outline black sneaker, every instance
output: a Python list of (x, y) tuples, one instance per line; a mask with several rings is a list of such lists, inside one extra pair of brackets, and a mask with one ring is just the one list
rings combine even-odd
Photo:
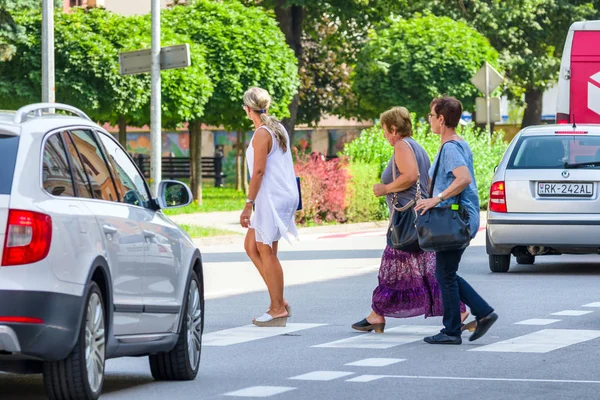
[(493, 312), (487, 316), (478, 320), (474, 333), (469, 337), (469, 341), (473, 341), (478, 339), (485, 335), (491, 326), (495, 323), (499, 316)]
[(459, 336), (450, 336), (443, 333), (439, 333), (436, 335), (424, 338), (424, 342), (431, 344), (447, 344), (458, 345), (462, 344), (462, 338)]

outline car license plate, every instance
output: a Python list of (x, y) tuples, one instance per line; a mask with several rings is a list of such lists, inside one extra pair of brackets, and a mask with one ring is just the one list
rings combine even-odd
[(538, 182), (538, 195), (541, 196), (568, 197), (593, 197), (593, 183), (562, 183), (542, 182)]

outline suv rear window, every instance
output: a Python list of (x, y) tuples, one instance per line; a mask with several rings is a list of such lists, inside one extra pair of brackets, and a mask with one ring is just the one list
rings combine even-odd
[(0, 134), (0, 195), (10, 194), (13, 178), (18, 146), (19, 140), (19, 136), (8, 136)]
[[(566, 135), (549, 135), (547, 136), (530, 136), (520, 138), (513, 151), (508, 166), (509, 169), (562, 169), (565, 162), (576, 163), (595, 161), (600, 161), (600, 136)], [(587, 166), (583, 168), (599, 169), (600, 167)]]

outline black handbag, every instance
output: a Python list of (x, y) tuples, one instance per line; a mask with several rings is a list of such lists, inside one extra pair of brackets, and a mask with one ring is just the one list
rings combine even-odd
[(296, 177), (297, 187), (298, 189), (299, 201), (296, 212), (302, 210), (302, 201), (301, 190), (300, 177)]
[[(471, 231), (469, 223), (469, 216), (467, 210), (460, 204), (461, 194), (457, 198), (457, 204), (453, 204), (445, 207), (435, 207), (429, 210), (423, 215), (417, 215), (416, 222), (416, 229), (418, 236), (419, 246), (424, 250), (430, 252), (436, 252), (465, 249), (469, 244), (471, 239)], [(434, 186), (442, 156), (443, 146), (442, 147), (434, 172), (431, 185), (430, 193), (434, 194)], [(456, 141), (448, 141), (444, 145), (451, 142)]]
[[(415, 225), (416, 219), (416, 212), (414, 209), (417, 201), (421, 198), (420, 175), (419, 173), (416, 184), (417, 189), (415, 198), (402, 207), (396, 207), (398, 193), (394, 193), (392, 201), (392, 209), (389, 226), (387, 233), (387, 243), (389, 247), (406, 252), (416, 252), (420, 251), (417, 233)], [(396, 181), (396, 167), (394, 163), (392, 166), (393, 180)], [(408, 145), (415, 156), (416, 162), (416, 156), (411, 145), (407, 142)]]

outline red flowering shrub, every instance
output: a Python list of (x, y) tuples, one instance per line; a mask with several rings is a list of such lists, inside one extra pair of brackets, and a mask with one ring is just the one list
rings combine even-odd
[(347, 207), (346, 196), (346, 190), (349, 177), (347, 169), (347, 162), (345, 158), (326, 161), (325, 157), (317, 153), (308, 154), (294, 149), (296, 161), (295, 168), (296, 175), (300, 178), (303, 209), (296, 213), (296, 223), (304, 225), (311, 221), (317, 224), (334, 221), (345, 222), (345, 211)]

